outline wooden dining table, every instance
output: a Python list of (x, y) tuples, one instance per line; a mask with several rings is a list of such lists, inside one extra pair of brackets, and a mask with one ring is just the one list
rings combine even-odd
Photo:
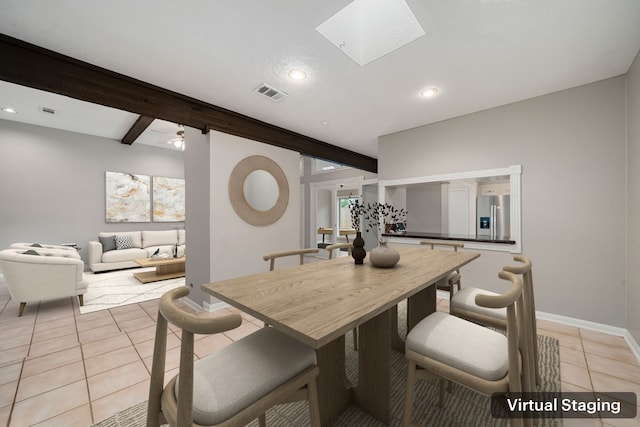
[[(210, 283), (202, 285), (204, 291), (257, 318), (316, 349), (319, 372), (318, 382), (321, 423), (325, 427), (353, 404), (388, 425), (391, 421), (391, 373), (390, 361), (392, 348), (402, 351), (404, 346), (398, 334), (397, 319), (397, 304), (406, 299), (408, 329), (436, 310), (436, 291), (435, 282), (477, 258), (480, 254), (472, 252), (432, 250), (421, 247), (396, 247), (402, 257), (394, 268), (376, 268), (366, 261), (363, 265), (355, 265), (353, 259), (346, 257), (309, 263), (299, 266)], [(359, 373), (357, 386), (351, 386), (345, 379), (345, 333), (359, 327), (358, 367)]]

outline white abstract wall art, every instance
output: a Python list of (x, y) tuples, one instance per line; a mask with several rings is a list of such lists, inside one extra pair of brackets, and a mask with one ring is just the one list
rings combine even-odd
[(157, 177), (153, 176), (153, 222), (180, 222), (185, 221), (185, 180), (180, 178)]
[(146, 175), (106, 171), (106, 222), (150, 222), (151, 203), (150, 176)]

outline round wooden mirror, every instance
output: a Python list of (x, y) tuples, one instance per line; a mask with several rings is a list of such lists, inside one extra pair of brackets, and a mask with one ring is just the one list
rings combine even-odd
[(239, 162), (233, 170), (229, 180), (229, 196), (233, 209), (247, 223), (257, 226), (264, 226), (272, 224), (282, 216), (288, 206), (289, 192), (288, 182), (284, 173), (277, 163), (265, 156), (255, 155), (246, 158)]

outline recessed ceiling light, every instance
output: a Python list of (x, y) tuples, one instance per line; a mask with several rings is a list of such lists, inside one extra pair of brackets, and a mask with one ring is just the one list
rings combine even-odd
[(5, 113), (16, 114), (17, 112), (18, 111), (13, 108), (9, 107), (4, 107), (6, 108), (2, 108), (2, 111), (7, 112)]
[(329, 123), (329, 122), (325, 120), (320, 123), (325, 126), (330, 124)]
[(423, 97), (432, 97), (438, 94), (438, 89), (436, 88), (428, 88), (421, 91), (420, 94)]
[(306, 74), (303, 70), (299, 69), (291, 69), (288, 74), (291, 79), (296, 80), (301, 80), (305, 79), (307, 75)]

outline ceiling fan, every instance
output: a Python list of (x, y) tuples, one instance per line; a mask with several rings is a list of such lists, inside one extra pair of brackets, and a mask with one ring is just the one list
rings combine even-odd
[(178, 130), (176, 134), (176, 137), (168, 141), (167, 142), (167, 143), (172, 144), (177, 148), (182, 150), (183, 152), (185, 148), (184, 131), (184, 126), (180, 125), (178, 125)]

